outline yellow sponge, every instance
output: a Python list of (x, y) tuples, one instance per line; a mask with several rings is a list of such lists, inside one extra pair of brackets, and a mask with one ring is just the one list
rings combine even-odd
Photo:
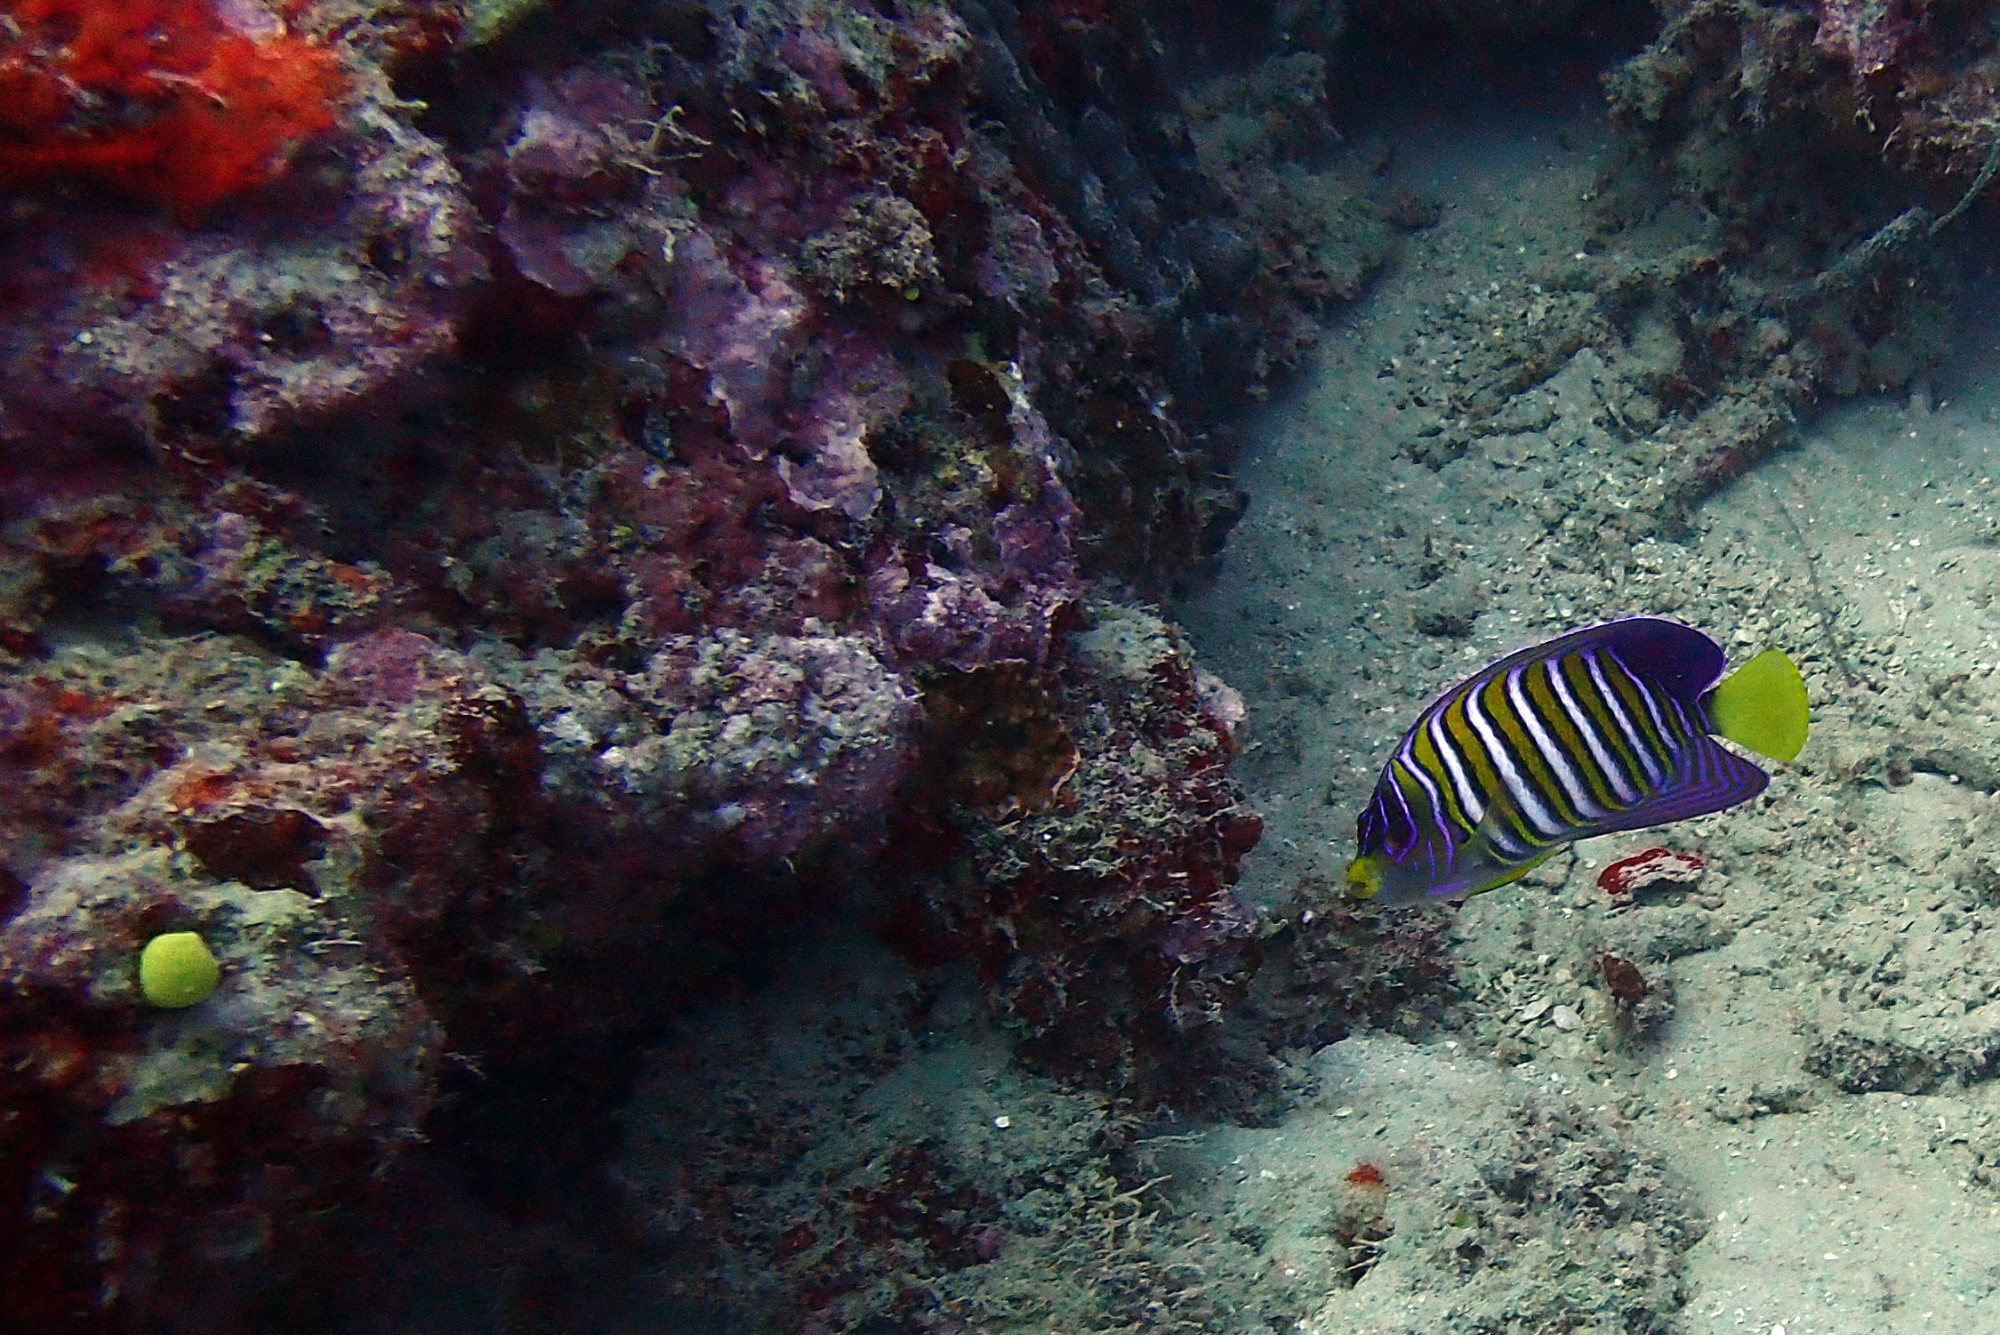
[(215, 956), (199, 934), (188, 930), (155, 935), (142, 949), (139, 964), (139, 983), (146, 1000), (158, 1008), (181, 1008), (194, 1005), (208, 997), (219, 984), (220, 968)]

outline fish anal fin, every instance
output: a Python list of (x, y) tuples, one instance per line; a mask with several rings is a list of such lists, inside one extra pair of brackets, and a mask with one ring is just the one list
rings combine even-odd
[(1756, 797), (1769, 784), (1769, 774), (1705, 735), (1690, 739), (1676, 771), (1661, 788), (1627, 809), (1609, 814), (1584, 826), (1574, 837), (1583, 838), (1668, 824), (1724, 810)]

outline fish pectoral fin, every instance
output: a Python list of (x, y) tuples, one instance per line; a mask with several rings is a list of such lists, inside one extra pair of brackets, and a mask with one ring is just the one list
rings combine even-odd
[(1555, 844), (1532, 854), (1524, 861), (1513, 859), (1501, 853), (1491, 836), (1494, 823), (1503, 818), (1495, 803), (1468, 838), (1459, 856), (1458, 863), (1463, 888), (1448, 897), (1459, 900), (1498, 889), (1515, 882), (1540, 866), (1561, 849), (1568, 846), (1567, 841)]
[(1528, 862), (1498, 870), (1494, 877), (1469, 887), (1464, 893), (1465, 897), (1481, 894), (1504, 887), (1521, 879), (1544, 863), (1564, 846), (1559, 846), (1542, 851)]

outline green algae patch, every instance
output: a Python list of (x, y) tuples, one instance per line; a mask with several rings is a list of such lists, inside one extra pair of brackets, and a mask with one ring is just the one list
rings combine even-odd
[(195, 1005), (212, 994), (220, 980), (220, 968), (215, 956), (201, 936), (195, 932), (183, 931), (162, 934), (151, 939), (142, 950), (139, 965), (139, 981), (144, 998), (155, 1007), (174, 1009)]
[(468, 15), (467, 31), (468, 45), (475, 48), (492, 42), (508, 34), (533, 13), (544, 6), (545, 0), (474, 0)]

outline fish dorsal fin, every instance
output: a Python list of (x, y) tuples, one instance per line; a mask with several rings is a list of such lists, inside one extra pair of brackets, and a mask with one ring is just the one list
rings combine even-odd
[(1717, 734), (1776, 761), (1789, 762), (1796, 758), (1808, 737), (1810, 714), (1806, 689), (1796, 665), (1787, 655), (1773, 648), (1754, 657), (1716, 685), (1707, 702), (1710, 723)]
[(1555, 661), (1567, 655), (1594, 649), (1611, 649), (1678, 698), (1690, 703), (1720, 677), (1725, 662), (1722, 649), (1708, 635), (1680, 623), (1653, 617), (1630, 617), (1588, 626), (1515, 650), (1459, 682), (1436, 698), (1420, 715), (1412, 731), (1479, 684), (1501, 677), (1525, 662)]

